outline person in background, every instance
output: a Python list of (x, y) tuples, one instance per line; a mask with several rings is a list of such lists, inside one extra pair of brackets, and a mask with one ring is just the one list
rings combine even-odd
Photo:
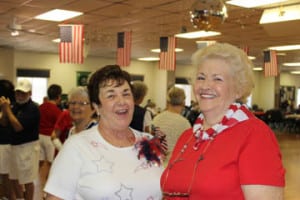
[(95, 112), (94, 108), (91, 105), (87, 88), (82, 86), (78, 86), (80, 87), (73, 88), (70, 92), (68, 96), (69, 101), (68, 102), (70, 116), (72, 120), (73, 126), (70, 128), (68, 136), (73, 135), (78, 133), (84, 130), (88, 129), (92, 127), (98, 123), (98, 117)]
[(67, 108), (63, 110), (59, 116), (54, 126), (54, 129), (52, 135), (52, 139), (54, 144), (58, 151), (59, 149), (60, 151), (61, 146), (65, 141), (69, 134), (69, 132), (72, 126), (73, 126), (72, 122), (72, 118), (71, 118), (69, 109)]
[[(174, 86), (169, 89), (167, 95), (167, 108), (161, 113), (154, 117), (152, 124), (156, 127), (160, 128), (162, 132), (166, 134), (166, 139), (168, 147), (168, 154), (169, 154), (171, 153), (174, 147), (177, 140), (182, 132), (187, 129), (191, 127), (190, 123), (189, 122), (186, 118), (181, 115), (182, 110), (184, 109), (185, 103), (185, 94), (183, 89)], [(166, 161), (168, 161), (169, 155), (168, 155)]]
[(157, 114), (156, 108), (156, 104), (152, 101), (149, 99), (147, 102), (146, 106), (145, 107), (146, 110), (150, 112), (152, 120)]
[(62, 144), (64, 143), (66, 139), (72, 135), (79, 133), (84, 130), (88, 129), (92, 127), (98, 123), (98, 117), (96, 114), (94, 108), (90, 104), (87, 88), (83, 86), (79, 86), (72, 89), (68, 96), (69, 101), (68, 102), (68, 109), (64, 111), (62, 116), (57, 120), (52, 136), (53, 143), (58, 151), (62, 148)]
[[(2, 99), (1, 102), (2, 113), (7, 119), (8, 123), (13, 129), (11, 148), (11, 161), (9, 175), (13, 188), (17, 198), (25, 198), (25, 200), (33, 200), (34, 190), (34, 180), (38, 179), (39, 165), (39, 127), (40, 115), (38, 105), (31, 100), (31, 95), (32, 87), (30, 81), (26, 79), (19, 79), (15, 88), (15, 95), (16, 103), (11, 105), (9, 99)], [(25, 196), (23, 193), (22, 187), (23, 183), (25, 187)]]
[(46, 179), (49, 170), (52, 162), (54, 158), (55, 150), (55, 148), (52, 142), (51, 136), (54, 129), (55, 124), (58, 118), (62, 111), (59, 107), (59, 106), (61, 99), (62, 90), (61, 86), (56, 84), (53, 84), (48, 87), (47, 92), (47, 100), (46, 100), (39, 106), (40, 116), (39, 130), (40, 152), (40, 169), (45, 166), (45, 170), (43, 170), (45, 177), (42, 177), (42, 179)]
[(15, 198), (11, 190), (9, 179), (10, 158), (11, 156), (11, 136), (13, 132), (13, 131), (12, 127), (8, 125), (7, 121), (8, 119), (3, 114), (2, 109), (3, 101), (4, 103), (7, 99), (12, 104), (14, 104), (15, 100), (14, 87), (13, 83), (9, 80), (1, 79), (0, 82), (0, 176), (2, 181), (3, 191), (1, 199), (4, 200), (14, 199)]
[[(48, 194), (46, 199), (51, 200), (66, 199), (64, 200), (79, 199), (130, 199), (137, 200), (146, 199), (161, 200), (161, 194), (159, 181), (163, 168), (161, 162), (160, 151), (152, 152), (158, 148), (145, 149), (143, 144), (155, 141), (151, 134), (138, 131), (129, 127), (134, 111), (134, 102), (130, 80), (130, 76), (128, 72), (124, 71), (117, 65), (107, 65), (95, 72), (90, 78), (88, 83), (88, 87), (90, 102), (96, 111), (97, 115), (100, 116), (98, 125), (86, 130), (67, 139), (53, 163), (48, 180), (44, 189)], [(145, 157), (149, 151), (153, 153), (150, 157)]]
[(265, 123), (254, 116), (244, 103), (254, 87), (254, 81), (252, 71), (253, 65), (244, 52), (235, 46), (224, 43), (217, 43), (198, 50), (191, 58), (196, 69), (193, 90), (201, 112), (191, 129), (185, 130), (178, 140), (168, 164), (161, 178), (161, 187), (165, 200), (176, 199), (197, 199), (222, 200), (226, 199), (243, 200), (256, 200), (260, 199), (267, 200), (283, 200), (283, 188), (285, 184), (285, 170), (282, 164), (281, 153), (274, 133)]
[(295, 111), (296, 114), (300, 114), (300, 103)]
[(133, 93), (135, 104), (134, 108), (134, 112), (132, 120), (131, 124), (130, 122), (130, 127), (140, 131), (148, 132), (150, 133), (151, 132), (150, 127), (152, 120), (151, 113), (144, 108), (139, 105), (143, 102), (145, 96), (146, 96), (148, 89), (147, 85), (141, 81), (133, 81), (132, 85), (133, 89)]

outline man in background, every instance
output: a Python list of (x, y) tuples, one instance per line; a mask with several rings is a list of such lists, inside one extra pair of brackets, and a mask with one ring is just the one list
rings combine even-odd
[[(54, 84), (53, 84), (48, 87), (47, 94), (47, 100), (46, 100), (39, 106), (40, 116), (39, 130), (40, 152), (40, 170), (42, 166), (46, 169), (42, 171), (45, 172), (45, 176), (42, 177), (42, 179), (46, 179), (52, 162), (54, 158), (55, 150), (55, 148), (53, 144), (51, 139), (51, 135), (54, 129), (57, 120), (62, 111), (59, 107), (61, 100), (62, 89), (60, 85)], [(41, 181), (44, 182), (44, 180)]]
[[(29, 80), (25, 79), (19, 80), (15, 89), (15, 104), (11, 105), (8, 98), (1, 98), (0, 104), (2, 109), (2, 114), (7, 118), (7, 122), (13, 129), (11, 147), (11, 163), (9, 173), (9, 178), (12, 184), (13, 189), (17, 199), (33, 200), (34, 190), (34, 186), (33, 181), (38, 178), (39, 156), (39, 125), (40, 115), (38, 105), (31, 100), (31, 96), (32, 86)], [(25, 185), (25, 191), (24, 195), (21, 185)]]

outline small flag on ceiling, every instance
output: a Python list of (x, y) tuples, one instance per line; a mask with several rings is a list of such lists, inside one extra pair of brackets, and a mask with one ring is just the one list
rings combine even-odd
[(83, 40), (84, 36), (83, 31), (83, 25), (71, 25), (65, 24), (67, 25), (60, 25), (60, 42), (59, 46), (60, 62), (63, 63), (71, 63), (82, 64), (83, 62), (83, 53), (84, 45)]
[(126, 32), (118, 32), (117, 35), (117, 65), (122, 66), (128, 66), (130, 65), (131, 53), (131, 38), (132, 32), (130, 31)]
[(171, 71), (175, 71), (176, 67), (176, 55), (175, 51), (176, 45), (176, 39), (173, 35), (172, 37), (160, 37), (160, 54), (159, 69), (165, 69)]
[(267, 50), (269, 51), (264, 51), (264, 71), (265, 77), (270, 76), (277, 76), (279, 74), (277, 62), (276, 51), (272, 50)]
[(245, 52), (247, 56), (248, 54), (249, 56), (249, 47), (246, 45), (241, 45), (239, 48)]

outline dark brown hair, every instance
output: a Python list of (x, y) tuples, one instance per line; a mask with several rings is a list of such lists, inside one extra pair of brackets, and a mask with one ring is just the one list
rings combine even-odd
[(123, 82), (128, 82), (129, 85), (132, 92), (131, 78), (129, 73), (121, 69), (120, 66), (116, 65), (107, 65), (102, 68), (99, 69), (95, 72), (92, 75), (89, 79), (88, 84), (87, 86), (90, 100), (91, 103), (96, 103), (97, 105), (101, 104), (99, 97), (100, 88), (102, 88), (109, 85), (109, 81), (113, 80), (117, 82), (117, 86), (123, 85), (125, 83)]

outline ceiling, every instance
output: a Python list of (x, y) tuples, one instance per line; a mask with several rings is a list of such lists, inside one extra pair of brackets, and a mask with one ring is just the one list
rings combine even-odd
[[(69, 20), (62, 23), (80, 23), (85, 25), (85, 35), (89, 42), (89, 47), (88, 56), (98, 56), (112, 58), (116, 57), (116, 48), (117, 32), (132, 30), (132, 59), (136, 59), (139, 57), (158, 56), (157, 54), (150, 52), (150, 49), (159, 48), (159, 38), (162, 36), (170, 36), (181, 32), (183, 26), (189, 31), (196, 31), (190, 22), (189, 15), (189, 11), (195, 0), (0, 0), (0, 48), (11, 47), (20, 50), (27, 50), (39, 52), (58, 52), (58, 44), (51, 41), (59, 36), (58, 22), (43, 21), (34, 19), (34, 16), (55, 8), (70, 10), (81, 11), (84, 15)], [(257, 57), (254, 61), (256, 66), (262, 66), (263, 62), (263, 50), (270, 46), (294, 44), (300, 44), (300, 20), (287, 23), (280, 23), (265, 25), (263, 26), (258, 23), (265, 7), (247, 9), (239, 7), (227, 5), (228, 17), (224, 22), (215, 29), (223, 34), (222, 35), (203, 39), (208, 40), (216, 40), (220, 42), (227, 42), (239, 46), (249, 46), (249, 55)], [(183, 48), (185, 52), (177, 53), (177, 64), (189, 64), (191, 55), (197, 49), (196, 40), (177, 39), (177, 48)], [(300, 61), (300, 51), (288, 51), (285, 56), (278, 56), (279, 63)], [(16, 23), (29, 32), (22, 32), (18, 37), (12, 37), (7, 27), (15, 19)], [(289, 5), (300, 4), (300, 0), (288, 0), (285, 4)], [(30, 33), (31, 29), (35, 29), (36, 33)], [(281, 66), (282, 72), (288, 69)], [(273, 4), (267, 7), (272, 7), (279, 6)]]

